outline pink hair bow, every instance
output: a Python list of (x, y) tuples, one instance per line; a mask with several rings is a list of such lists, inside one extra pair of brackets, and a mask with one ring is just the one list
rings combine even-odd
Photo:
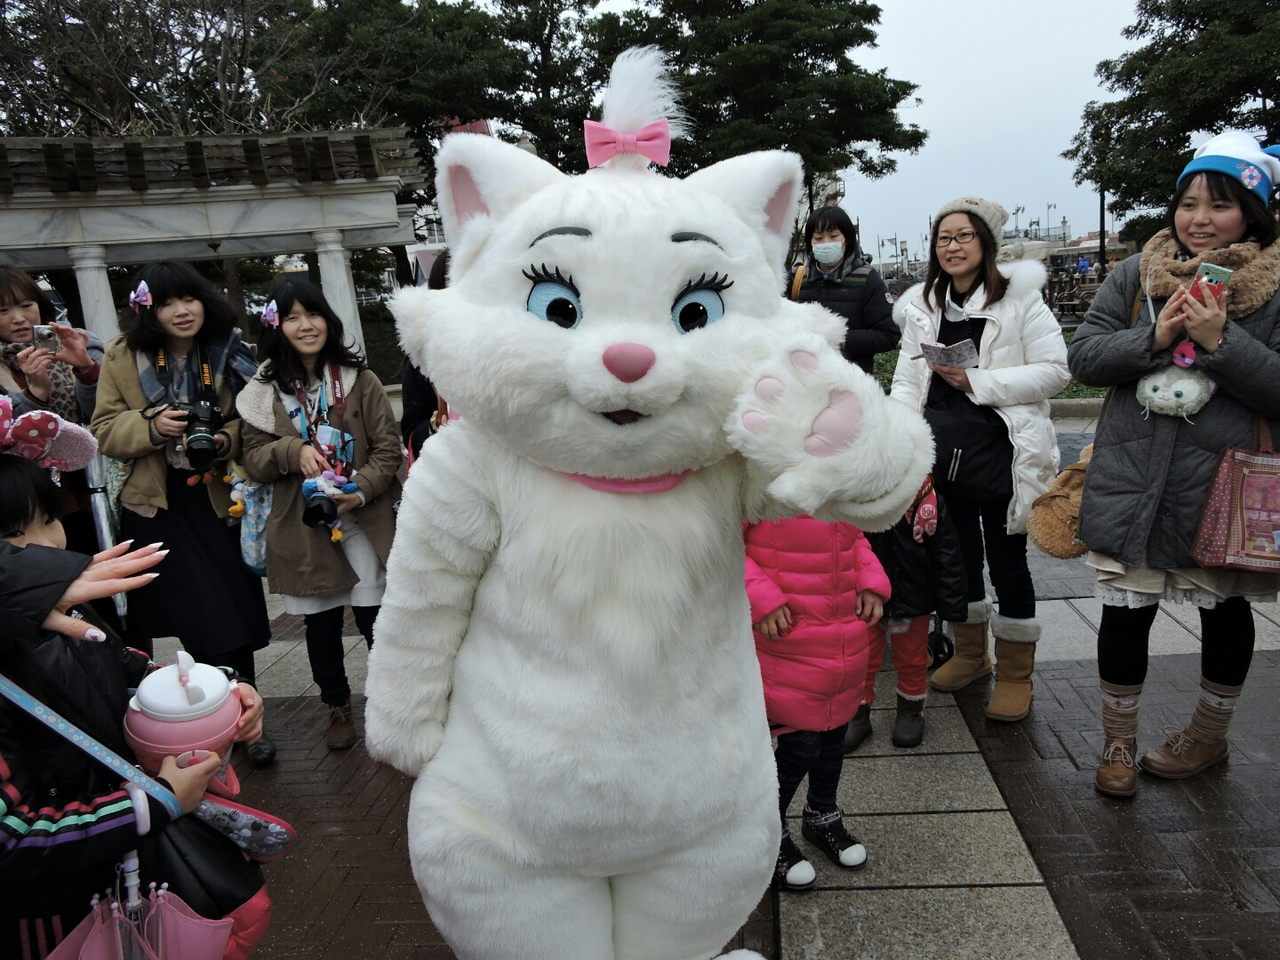
[(671, 137), (667, 119), (663, 118), (647, 125), (635, 133), (622, 133), (604, 125), (590, 120), (584, 121), (585, 144), (589, 167), (596, 167), (622, 153), (638, 153), (660, 166), (667, 166), (670, 156)]
[(83, 469), (93, 458), (97, 450), (96, 441), (86, 429), (66, 421), (50, 411), (31, 411), (17, 418), (13, 417), (11, 400), (0, 396), (0, 452), (19, 456), (42, 467), (66, 471)]
[(142, 307), (153, 305), (153, 299), (148, 284), (144, 280), (139, 282), (137, 289), (129, 296), (129, 304), (134, 313), (139, 313)]
[(261, 318), (261, 322), (263, 326), (274, 327), (279, 325), (278, 307), (276, 301), (272, 300), (267, 304), (262, 313)]

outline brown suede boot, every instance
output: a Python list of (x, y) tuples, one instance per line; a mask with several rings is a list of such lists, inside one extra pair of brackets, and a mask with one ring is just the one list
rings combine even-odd
[(351, 701), (349, 697), (345, 704), (338, 706), (328, 705), (328, 726), (325, 736), (326, 745), (331, 750), (347, 749), (355, 745), (356, 735), (352, 715)]
[(960, 690), (976, 680), (989, 676), (992, 668), (991, 661), (987, 648), (987, 629), (992, 609), (989, 600), (969, 603), (969, 617), (966, 623), (952, 623), (947, 625), (953, 633), (955, 644), (955, 655), (935, 671), (928, 682), (936, 691), (951, 692)]
[(996, 683), (985, 713), (989, 719), (1006, 722), (1019, 721), (1027, 715), (1032, 697), (1032, 676), (1034, 665), (1036, 644), (1040, 635), (1040, 624), (1034, 619), (1015, 619), (996, 615), (992, 622), (992, 632), (995, 638), (996, 665), (995, 669)]
[(1133, 796), (1137, 790), (1135, 763), (1136, 739), (1116, 739), (1108, 738), (1105, 745), (1101, 762), (1095, 777), (1095, 786), (1098, 792), (1112, 796), (1123, 797)]

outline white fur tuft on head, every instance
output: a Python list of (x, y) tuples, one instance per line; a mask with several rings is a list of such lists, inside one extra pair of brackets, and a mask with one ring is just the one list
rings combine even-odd
[(688, 133), (688, 121), (679, 105), (679, 91), (670, 78), (668, 59), (658, 47), (650, 46), (627, 49), (616, 59), (611, 71), (609, 83), (602, 96), (602, 123), (621, 133), (636, 133), (648, 124), (663, 118), (667, 119), (672, 139), (677, 139)]

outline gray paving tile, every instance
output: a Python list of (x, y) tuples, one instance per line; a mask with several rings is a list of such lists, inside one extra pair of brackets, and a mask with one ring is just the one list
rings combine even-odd
[[(896, 696), (897, 672), (890, 668), (891, 660), (891, 644), (886, 649), (886, 664), (876, 679), (876, 701), (872, 706), (873, 711), (896, 710)], [(953, 694), (938, 692), (926, 686), (926, 709), (930, 708), (956, 705)]]
[(901, 816), (849, 817), (847, 827), (869, 851), (866, 867), (849, 871), (835, 865), (800, 836), (799, 828), (792, 831), (797, 843), (816, 868), (819, 889), (843, 889), (847, 888), (1039, 883), (1042, 878), (1009, 812), (955, 813)]
[[(910, 749), (893, 747), (890, 738), (895, 716), (893, 711), (874, 710), (872, 714), (873, 735), (861, 744), (851, 759), (880, 756), (906, 756), (939, 753), (976, 753), (978, 749), (958, 708), (952, 704), (931, 706), (926, 701), (924, 742), (918, 747)], [(948, 700), (954, 700), (950, 695), (946, 695)]]
[[(1005, 804), (981, 757), (976, 754), (962, 754), (915, 756), (906, 752), (899, 756), (846, 759), (837, 797), (842, 808), (851, 815), (978, 810), (1003, 810)], [(803, 805), (805, 787), (803, 783), (787, 814), (799, 817)]]
[(819, 891), (782, 896), (780, 906), (782, 960), (1010, 960), (1078, 960), (1077, 953), (1045, 888), (1037, 886), (877, 890), (851, 892)]

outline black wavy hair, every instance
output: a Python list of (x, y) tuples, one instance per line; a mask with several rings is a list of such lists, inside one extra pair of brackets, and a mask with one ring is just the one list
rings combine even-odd
[(197, 335), (198, 340), (205, 343), (226, 337), (237, 325), (237, 318), (231, 307), (193, 267), (183, 261), (163, 260), (143, 266), (133, 278), (131, 293), (143, 281), (147, 282), (153, 301), (152, 306), (142, 307), (136, 315), (130, 310), (121, 325), (127, 344), (133, 351), (154, 354), (166, 344), (166, 334), (155, 311), (173, 299), (189, 296), (200, 301), (204, 311), (203, 325)]
[(844, 260), (855, 254), (860, 258), (862, 253), (859, 241), (858, 230), (847, 213), (838, 205), (828, 205), (814, 210), (806, 222), (804, 230), (804, 250), (808, 259), (813, 262), (812, 238), (815, 232), (821, 230), (838, 229), (842, 234), (846, 244)]
[[(955, 211), (967, 217), (981, 244), (983, 261), (978, 280), (983, 284), (986, 296), (983, 308), (988, 307), (1004, 298), (1010, 281), (997, 268), (998, 245), (990, 229), (983, 220), (965, 211)], [(931, 297), (936, 299), (940, 307), (944, 306), (948, 288), (953, 278), (941, 267), (937, 242), (943, 216), (933, 223), (930, 238), (930, 258), (926, 273), (923, 296), (925, 306), (932, 310)]]
[(38, 521), (51, 522), (61, 518), (64, 506), (63, 490), (52, 480), (49, 471), (19, 456), (11, 454), (0, 454), (0, 538), (20, 535), (32, 524)]
[(317, 371), (321, 371), (330, 364), (361, 369), (366, 366), (364, 358), (352, 347), (347, 345), (343, 323), (317, 287), (302, 278), (279, 281), (271, 290), (269, 299), (275, 301), (280, 321), (279, 326), (265, 326), (258, 347), (258, 358), (266, 362), (257, 377), (263, 382), (272, 383), (291, 394), (295, 378), (306, 382), (307, 374), (300, 358), (283, 331), (283, 324), (296, 303), (309, 312), (323, 316), (327, 330), (326, 342), (317, 357)]
[(1199, 177), (1203, 176), (1212, 199), (1219, 202), (1233, 200), (1240, 204), (1246, 220), (1246, 230), (1242, 239), (1252, 239), (1265, 249), (1280, 239), (1280, 226), (1263, 201), (1257, 194), (1247, 188), (1234, 177), (1218, 171), (1198, 171), (1187, 177), (1177, 189), (1166, 211), (1165, 221), (1180, 249), (1190, 253), (1178, 237), (1174, 218), (1183, 197)]
[(33, 301), (38, 305), (42, 324), (49, 324), (57, 321), (56, 311), (50, 299), (29, 274), (17, 267), (2, 265), (0, 269), (0, 307), (15, 306), (27, 300)]

